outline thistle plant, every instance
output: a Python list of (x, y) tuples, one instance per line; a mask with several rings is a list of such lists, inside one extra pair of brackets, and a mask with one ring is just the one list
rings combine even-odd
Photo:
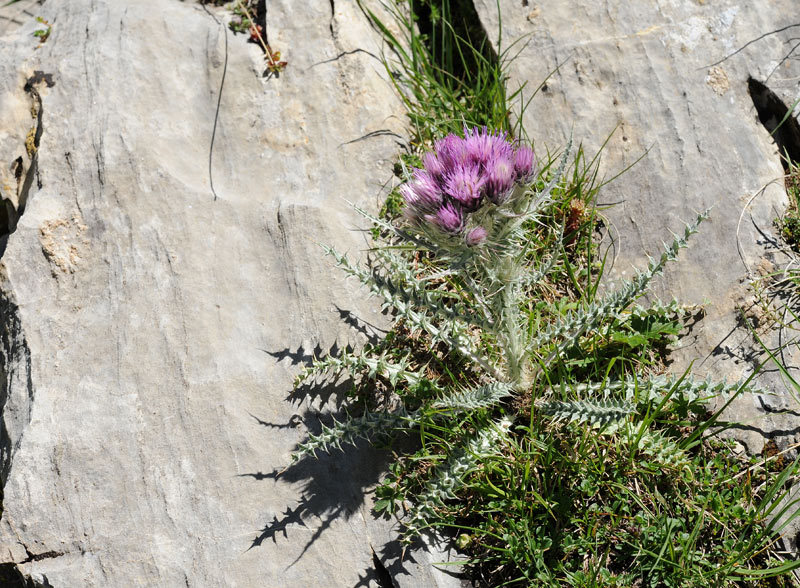
[[(531, 390), (535, 379), (568, 348), (578, 345), (583, 335), (594, 330), (611, 317), (620, 317), (646, 289), (648, 284), (681, 249), (706, 215), (702, 214), (637, 276), (610, 294), (534, 330), (523, 310), (540, 281), (544, 281), (564, 247), (563, 239), (555, 240), (553, 249), (543, 255), (532, 255), (536, 245), (532, 228), (544, 224), (553, 189), (560, 183), (570, 154), (567, 147), (556, 170), (546, 184), (536, 186), (536, 161), (532, 148), (511, 141), (505, 133), (465, 127), (463, 137), (451, 134), (435, 143), (434, 150), (422, 156), (423, 167), (410, 171), (408, 181), (401, 186), (406, 224), (396, 225), (361, 211), (389, 238), (387, 246), (375, 248), (372, 266), (362, 268), (331, 248), (325, 248), (340, 268), (366, 285), (413, 331), (424, 333), (433, 343), (443, 344), (481, 371), (477, 381), (517, 395)], [(392, 360), (385, 353), (375, 356), (368, 349), (359, 354), (351, 353), (320, 359), (299, 377), (297, 384), (324, 371), (348, 372), (355, 378), (384, 376), (395, 386), (400, 379), (412, 387), (428, 379), (422, 371), (412, 369), (408, 355)], [(467, 400), (470, 394), (481, 395), (485, 387), (479, 386), (467, 391), (449, 391)], [(424, 262), (412, 261), (419, 253), (425, 255)], [(439, 390), (438, 383), (430, 380), (429, 388)], [(609, 383), (609, 390), (623, 384)]]
[[(595, 286), (603, 264), (585, 263), (581, 271), (576, 266), (575, 234), (590, 224), (563, 212), (586, 176), (570, 164), (571, 145), (557, 158), (537, 159), (531, 147), (512, 140), (505, 132), (464, 127), (463, 135), (448, 134), (422, 156), (420, 167), (406, 171), (406, 181), (398, 190), (404, 202), (403, 217), (393, 222), (358, 210), (377, 227), (377, 242), (366, 264), (326, 246), (325, 250), (345, 273), (357, 279), (382, 301), (396, 321), (392, 335), (384, 342), (317, 359), (297, 377), (297, 385), (317, 378), (347, 376), (357, 392), (350, 414), (309, 436), (294, 453), (295, 460), (360, 440), (385, 441), (387, 435), (418, 434), (424, 449), (416, 455), (401, 456), (377, 491), (376, 511), (398, 515), (406, 542), (427, 529), (446, 527), (470, 531), (458, 539), (478, 561), (492, 561), (504, 581), (558, 583), (565, 578), (577, 585), (583, 571), (570, 559), (593, 562), (596, 568), (619, 578), (635, 578), (637, 566), (652, 564), (650, 584), (703, 572), (703, 582), (748, 577), (753, 561), (772, 563), (769, 549), (780, 527), (764, 525), (770, 504), (753, 505), (757, 492), (737, 525), (714, 516), (688, 524), (656, 499), (660, 475), (669, 475), (680, 505), (705, 499), (697, 489), (709, 481), (693, 473), (712, 454), (704, 436), (719, 415), (708, 416), (707, 400), (741, 394), (747, 382), (733, 385), (645, 371), (636, 350), (669, 340), (679, 331), (681, 308), (677, 303), (638, 306), (651, 281), (673, 260), (708, 214), (700, 213), (644, 269), (602, 296)], [(738, 533), (736, 557), (726, 559), (724, 549), (709, 559), (704, 542)], [(574, 520), (594, 483), (601, 485), (590, 512), (598, 513), (591, 532), (588, 523)], [(610, 501), (632, 479), (650, 490), (627, 504)], [(594, 533), (601, 523), (619, 531), (607, 544), (594, 543), (583, 534)], [(642, 534), (641, 530), (662, 526), (664, 516), (673, 531)], [(522, 508), (511, 527), (501, 514)], [(578, 456), (570, 457), (568, 438), (574, 438)], [(786, 501), (788, 493), (774, 488), (773, 497)], [(725, 495), (739, 505), (744, 496)], [(575, 537), (563, 535), (573, 524)]]

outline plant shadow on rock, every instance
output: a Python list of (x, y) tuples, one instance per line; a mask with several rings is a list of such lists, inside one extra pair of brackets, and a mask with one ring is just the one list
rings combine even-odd
[[(312, 527), (309, 521), (320, 521), (293, 564), (300, 560), (314, 543), (339, 519), (349, 520), (366, 502), (366, 496), (387, 470), (391, 457), (388, 449), (375, 448), (364, 440), (355, 445), (343, 444), (341, 451), (319, 452), (317, 457), (304, 457), (282, 469), (240, 474), (260, 481), (271, 480), (275, 483), (301, 484), (299, 501), (268, 521), (252, 541), (247, 550), (260, 547), (267, 541), (277, 544), (280, 535), (287, 540), (292, 527)], [(304, 403), (332, 407), (327, 414), (310, 407), (297, 413), (284, 423), (269, 422), (252, 415), (259, 425), (269, 429), (285, 430), (305, 426), (308, 435), (318, 435), (323, 427), (345, 418), (348, 413), (347, 398), (354, 385), (350, 378), (341, 378), (332, 382), (324, 380), (308, 382), (294, 388), (287, 395), (287, 400), (294, 406)], [(424, 547), (420, 540), (415, 540), (408, 550), (398, 539), (382, 545), (371, 545), (365, 537), (364, 550), (372, 549), (373, 566), (360, 573), (354, 588), (375, 586), (391, 588), (395, 585), (391, 578), (411, 574), (405, 564), (416, 563), (412, 551)], [(341, 350), (337, 343), (325, 352), (318, 344), (312, 351), (300, 346), (265, 352), (279, 362), (287, 358), (293, 366), (311, 366), (314, 358), (338, 355)], [(340, 319), (370, 343), (377, 343), (383, 330), (360, 319), (351, 311), (336, 306)], [(405, 446), (415, 443), (410, 438), (391, 439), (387, 436), (385, 446)]]
[[(378, 481), (387, 466), (389, 456), (387, 452), (371, 448), (368, 443), (362, 442), (354, 446), (346, 445), (341, 452), (337, 451), (327, 454), (321, 452), (317, 458), (304, 458), (282, 470), (274, 470), (268, 473), (256, 472), (242, 475), (259, 480), (272, 480), (276, 483), (302, 484), (299, 492), (300, 498), (296, 506), (287, 506), (284, 511), (267, 522), (252, 541), (249, 549), (260, 547), (267, 541), (277, 544), (280, 536), (287, 540), (292, 527), (316, 527), (293, 563), (299, 561), (309, 549), (331, 526), (337, 520), (348, 520), (365, 504), (365, 495)], [(373, 546), (380, 554), (375, 556), (392, 577), (411, 574), (404, 564), (416, 562), (413, 555), (407, 552), (403, 557), (403, 547), (399, 541), (393, 541), (381, 546)], [(377, 566), (360, 573), (356, 586), (372, 587), (374, 581), (381, 585), (381, 569)], [(321, 422), (313, 410), (303, 412), (302, 420), (309, 428), (310, 432), (318, 433), (321, 429)], [(282, 428), (296, 426), (296, 420), (285, 424), (259, 423), (265, 426)], [(365, 537), (364, 549), (368, 550), (370, 546)], [(316, 520), (320, 521), (315, 526), (310, 522)]]

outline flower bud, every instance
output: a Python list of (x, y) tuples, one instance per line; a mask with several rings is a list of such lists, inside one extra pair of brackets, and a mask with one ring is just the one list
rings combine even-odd
[(516, 151), (514, 165), (517, 178), (517, 181), (528, 182), (534, 174), (534, 154), (532, 149), (526, 146), (519, 146)]
[(468, 232), (465, 238), (467, 245), (472, 246), (478, 245), (482, 243), (486, 240), (488, 233), (486, 229), (482, 226), (478, 226)]

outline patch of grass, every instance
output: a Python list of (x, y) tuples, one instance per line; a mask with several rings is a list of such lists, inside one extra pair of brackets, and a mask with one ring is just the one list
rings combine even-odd
[(509, 132), (514, 130), (510, 114), (512, 102), (521, 96), (521, 90), (510, 94), (506, 90), (506, 68), (512, 56), (508, 48), (496, 55), (481, 28), (466, 19), (472, 4), (461, 0), (418, 1), (386, 3), (385, 7), (393, 19), (392, 24), (384, 23), (378, 15), (361, 5), (374, 27), (382, 34), (388, 50), (385, 61), (387, 73), (405, 104), (412, 132), (412, 146), (419, 151), (430, 148), (433, 141), (451, 132), (461, 132), (464, 126), (485, 126)]
[[(525, 104), (522, 87), (513, 92), (507, 90), (507, 68), (517, 48), (515, 44), (496, 53), (479, 23), (471, 0), (405, 0), (383, 4), (392, 21), (386, 22), (359, 1), (362, 10), (385, 41), (386, 51), (383, 64), (406, 108), (411, 133), (408, 151), (401, 156), (395, 173), (402, 178), (408, 169), (421, 166), (420, 154), (433, 146), (434, 141), (450, 133), (462, 133), (464, 126), (485, 126), (517, 136), (520, 131), (519, 120), (511, 116), (513, 104), (518, 104), (517, 113), (521, 117)], [(382, 215), (395, 216), (399, 213), (399, 196), (393, 193), (386, 202)]]

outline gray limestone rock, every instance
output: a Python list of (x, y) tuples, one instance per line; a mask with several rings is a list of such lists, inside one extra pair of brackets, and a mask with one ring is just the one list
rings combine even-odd
[[(659, 255), (661, 245), (697, 213), (711, 206), (711, 218), (654, 288), (660, 298), (704, 305), (706, 315), (675, 354), (677, 371), (693, 363), (694, 371), (733, 381), (748, 376), (765, 356), (740, 321), (742, 314), (764, 326), (764, 309), (756, 302), (751, 282), (773, 271), (780, 271), (795, 260), (777, 238), (773, 222), (787, 206), (778, 147), (758, 118), (748, 79), (765, 84), (788, 106), (800, 96), (800, 62), (797, 55), (784, 59), (797, 42), (800, 22), (793, 0), (758, 3), (740, 1), (660, 0), (656, 2), (623, 2), (507, 0), (491, 0), (476, 0), (476, 7), (490, 39), (496, 44), (502, 15), (502, 48), (518, 56), (509, 66), (511, 90), (526, 82), (527, 97), (544, 82), (522, 117), (525, 129), (539, 148), (562, 149), (570, 135), (593, 155), (609, 139), (602, 154), (602, 169), (608, 177), (629, 166), (634, 166), (603, 190), (600, 204), (614, 204), (605, 213), (614, 242), (612, 279), (631, 275), (632, 269), (647, 264), (646, 255)], [(766, 369), (757, 381), (774, 395), (740, 397), (731, 414), (745, 423), (736, 433), (754, 453), (761, 450), (764, 435), (779, 437), (784, 445), (798, 439), (800, 408), (775, 369)], [(785, 357), (790, 365), (800, 365), (795, 347), (788, 346)], [(778, 344), (777, 331), (761, 332), (768, 344)], [(782, 343), (799, 332), (782, 330)]]
[[(428, 565), (443, 556), (418, 552), (400, 562), (393, 523), (372, 518), (367, 490), (378, 480), (385, 456), (359, 449), (282, 471), (308, 426), (316, 427), (309, 401), (289, 398), (294, 374), (313, 353), (360, 341), (343, 319), (350, 311), (372, 330), (386, 322), (356, 284), (343, 280), (317, 245), (323, 242), (356, 253), (366, 244), (348, 200), (374, 207), (392, 170), (404, 114), (377, 58), (380, 41), (354, 3), (269, 1), (268, 36), (290, 64), (279, 77), (266, 77), (261, 49), (225, 31), (225, 11), (178, 0), (78, 0), (12, 5), (0, 17), (0, 194), (6, 209), (4, 231), (12, 230), (0, 263), (0, 321), (3, 513), (0, 522), (0, 562), (38, 583), (55, 586), (375, 586), (373, 550), (384, 560), (399, 586), (445, 586), (455, 581)], [(211, 164), (215, 197), (209, 177), (209, 150), (222, 75), (225, 79)], [(52, 23), (52, 35), (39, 45), (35, 15)]]

